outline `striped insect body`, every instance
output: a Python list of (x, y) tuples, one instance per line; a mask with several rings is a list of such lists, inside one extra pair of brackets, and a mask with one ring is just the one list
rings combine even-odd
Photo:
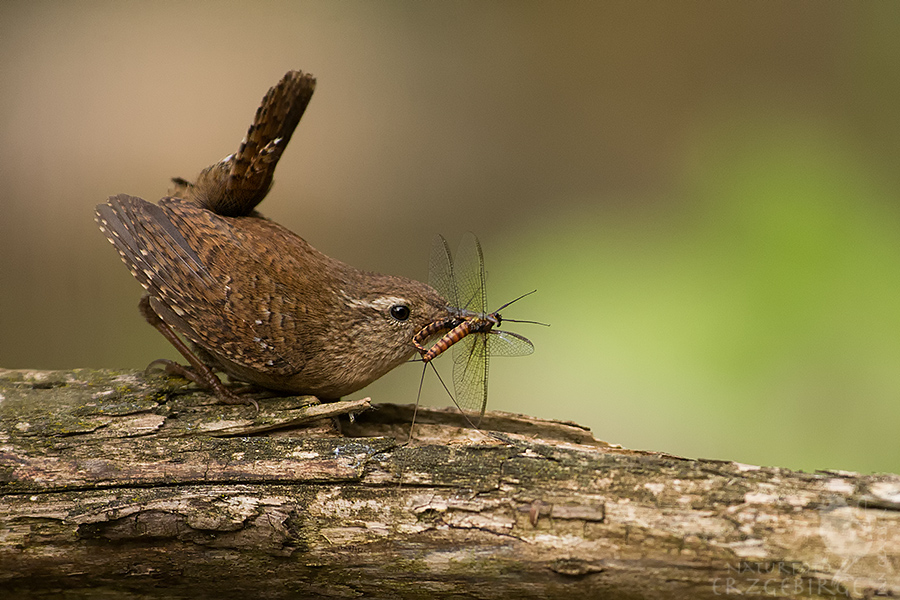
[[(448, 350), (453, 349), (453, 379), (457, 405), (461, 408), (476, 411), (483, 417), (487, 401), (487, 384), (489, 356), (518, 356), (530, 354), (534, 349), (532, 342), (519, 334), (498, 329), (503, 321), (499, 312), (514, 302), (531, 293), (521, 296), (490, 313), (486, 309), (485, 275), (481, 245), (471, 232), (462, 240), (455, 264), (446, 241), (441, 235), (436, 238), (431, 257), (429, 283), (449, 301), (450, 318), (433, 322), (418, 332), (412, 341), (424, 362), (428, 363)], [(428, 340), (441, 336), (428, 346)]]

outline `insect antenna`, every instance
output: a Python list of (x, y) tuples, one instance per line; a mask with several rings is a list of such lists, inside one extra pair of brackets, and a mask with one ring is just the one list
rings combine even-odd
[[(496, 314), (503, 310), (507, 307), (521, 299), (537, 292), (536, 289), (524, 294), (505, 304), (493, 312)], [(503, 318), (502, 320), (505, 322), (513, 322), (520, 323), (533, 324), (545, 326), (549, 326), (550, 325), (545, 323), (529, 320), (521, 320), (515, 319)]]
[(524, 294), (506, 303), (493, 312), (499, 312), (514, 303), (528, 296), (537, 292), (537, 289), (536, 289)]
[(550, 324), (545, 323), (536, 321), (528, 320), (522, 320), (506, 318), (504, 317), (502, 322), (510, 322), (530, 324), (534, 324), (544, 326), (550, 326)]

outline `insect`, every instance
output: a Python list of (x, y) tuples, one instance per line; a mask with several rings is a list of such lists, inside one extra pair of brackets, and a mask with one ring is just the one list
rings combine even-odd
[[(531, 354), (534, 350), (533, 343), (522, 335), (497, 329), (502, 323), (500, 312), (514, 302), (534, 292), (529, 292), (489, 313), (487, 307), (483, 254), (480, 243), (474, 234), (468, 233), (463, 239), (454, 262), (445, 238), (438, 236), (433, 246), (430, 262), (429, 284), (449, 302), (450, 318), (431, 323), (417, 333), (412, 341), (426, 364), (453, 347), (453, 379), (457, 405), (463, 410), (478, 411), (479, 421), (483, 417), (487, 401), (487, 388), (489, 356), (519, 356)], [(444, 334), (429, 347), (424, 344), (440, 333)], [(541, 324), (533, 321), (521, 321), (506, 319), (508, 321)]]

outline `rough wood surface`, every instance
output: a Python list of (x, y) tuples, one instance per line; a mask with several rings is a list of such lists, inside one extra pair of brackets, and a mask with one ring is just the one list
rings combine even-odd
[[(259, 415), (249, 406), (221, 406), (180, 380), (138, 373), (82, 370), (45, 372), (0, 370), (0, 589), (2, 598), (555, 598), (699, 599), (726, 596), (759, 596), (771, 598), (900, 597), (900, 476), (835, 472), (808, 473), (622, 449), (596, 440), (581, 426), (500, 413), (488, 413), (482, 427), (500, 434), (495, 438), (466, 428), (458, 413), (448, 410), (420, 410), (415, 443), (404, 446), (412, 407), (380, 404), (373, 410), (365, 400), (318, 405), (309, 398), (264, 398)], [(341, 415), (341, 434), (334, 429), (335, 415)]]

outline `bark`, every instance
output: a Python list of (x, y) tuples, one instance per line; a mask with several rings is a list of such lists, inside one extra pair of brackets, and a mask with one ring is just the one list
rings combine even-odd
[(0, 590), (3, 598), (305, 598), (711, 598), (742, 595), (775, 598), (900, 597), (900, 477), (831, 471), (808, 473), (624, 449), (595, 439), (583, 426), (490, 412), (481, 424), (492, 436), (470, 429), (454, 410), (419, 410), (414, 443), (404, 445), (413, 411), (410, 406), (380, 405), (371, 409), (366, 399), (320, 405), (310, 398), (261, 399), (259, 415), (251, 406), (222, 406), (179, 379), (138, 373), (82, 370), (53, 372), (0, 371)]

